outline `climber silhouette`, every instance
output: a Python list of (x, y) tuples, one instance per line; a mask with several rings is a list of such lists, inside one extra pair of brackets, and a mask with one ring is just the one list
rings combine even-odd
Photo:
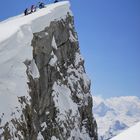
[(33, 4), (31, 7), (31, 13), (36, 11), (36, 8)]
[(29, 14), (28, 12), (28, 8), (26, 8), (24, 12), (24, 14), (25, 16)]
[(39, 2), (38, 5), (38, 6), (40, 9), (45, 8), (45, 4), (43, 2)]
[(57, 3), (58, 1), (59, 0), (55, 0), (54, 3)]

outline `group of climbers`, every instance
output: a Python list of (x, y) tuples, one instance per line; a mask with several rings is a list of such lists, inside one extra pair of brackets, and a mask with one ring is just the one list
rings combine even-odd
[(26, 8), (24, 12), (24, 15), (26, 15), (30, 14), (37, 11), (36, 10), (38, 7), (40, 9), (45, 8), (45, 4), (42, 2), (37, 2), (39, 3), (35, 6), (36, 5), (32, 5), (30, 9)]
[[(32, 5), (30, 9), (26, 8), (24, 12), (24, 14), (25, 16), (30, 14), (37, 11), (36, 10), (38, 7), (40, 9), (45, 8), (45, 4), (42, 2), (37, 2), (39, 3), (35, 6), (36, 5)], [(55, 0), (54, 3), (58, 2), (58, 0)]]

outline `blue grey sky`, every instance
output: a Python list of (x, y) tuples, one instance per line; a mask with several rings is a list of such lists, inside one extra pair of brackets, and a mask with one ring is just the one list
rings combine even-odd
[[(102, 96), (106, 98), (116, 96), (140, 96), (140, 0), (68, 0), (71, 2), (72, 8), (75, 18), (76, 29), (78, 33), (80, 44), (81, 52), (85, 60), (85, 64), (87, 73), (92, 82), (92, 94)], [(12, 16), (19, 14), (27, 7), (38, 2), (38, 0), (1, 0), (0, 9), (0, 21)], [(45, 4), (53, 2), (52, 0), (46, 1), (44, 0)]]

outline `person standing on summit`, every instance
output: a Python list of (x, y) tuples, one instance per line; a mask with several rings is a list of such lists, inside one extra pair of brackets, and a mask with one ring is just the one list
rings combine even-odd
[(33, 4), (31, 7), (31, 13), (36, 11), (36, 8)]
[(28, 8), (26, 8), (24, 12), (24, 14), (25, 16), (29, 14), (28, 12)]
[(45, 8), (45, 4), (43, 2), (39, 2), (38, 5), (39, 9)]

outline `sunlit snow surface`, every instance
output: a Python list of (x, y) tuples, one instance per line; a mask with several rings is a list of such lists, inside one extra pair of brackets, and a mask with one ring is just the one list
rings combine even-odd
[(120, 134), (110, 140), (140, 140), (140, 122), (135, 125), (126, 130)]
[[(27, 16), (21, 15), (14, 17), (2, 22), (0, 22), (0, 118), (2, 119), (0, 123), (0, 126), (4, 125), (7, 121), (11, 120), (11, 118), (20, 116), (20, 106), (18, 101), (18, 97), (23, 96), (25, 96), (29, 98), (28, 95), (28, 90), (27, 82), (28, 80), (26, 74), (26, 67), (24, 63), (25, 60), (32, 60), (32, 62), (30, 68), (30, 73), (34, 78), (38, 78), (39, 74), (36, 66), (33, 59), (32, 52), (31, 41), (33, 37), (33, 33), (38, 32), (42, 30), (47, 26), (49, 26), (50, 22), (61, 18), (65, 18), (67, 14), (67, 12), (72, 13), (69, 9), (70, 5), (69, 2), (59, 2), (59, 3), (47, 5), (46, 8), (39, 10), (36, 12)], [(16, 112), (17, 108), (19, 113), (15, 113), (13, 117), (12, 112)], [(52, 65), (54, 65), (55, 61), (56, 60), (52, 60)], [(53, 42), (53, 47), (56, 47), (54, 40)]]

